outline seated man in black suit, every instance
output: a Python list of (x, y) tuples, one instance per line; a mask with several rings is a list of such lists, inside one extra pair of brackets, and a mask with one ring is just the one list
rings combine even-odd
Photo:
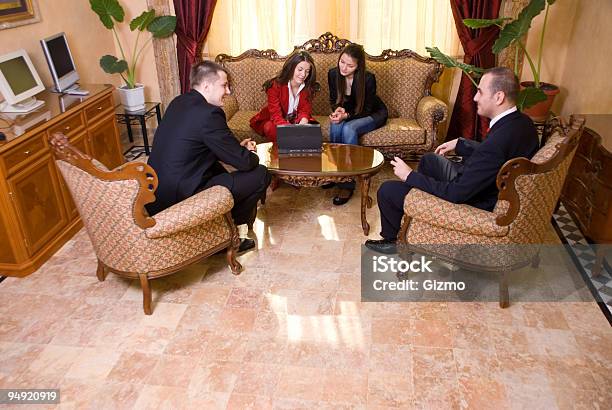
[[(434, 153), (426, 153), (419, 162), (418, 171), (414, 171), (403, 161), (396, 156), (391, 163), (394, 167), (394, 173), (402, 181), (388, 181), (382, 184), (377, 193), (378, 203), (381, 215), (382, 240), (366, 240), (366, 247), (382, 253), (396, 253), (396, 240), (404, 212), (403, 208), (405, 195), (414, 187), (453, 203), (465, 203), (484, 210), (492, 211), (497, 201), (498, 191), (496, 185), (497, 173), (505, 162), (516, 157), (532, 158), (538, 148), (538, 135), (531, 119), (516, 108), (519, 85), (515, 75), (510, 69), (499, 67), (486, 70), (480, 81), (474, 100), (477, 104), (478, 114), (491, 119), (489, 131), (484, 142), (480, 143), (462, 138), (452, 140), (438, 146)], [(451, 161), (443, 156), (450, 150), (465, 158), (462, 164)]]
[[(259, 159), (255, 152), (255, 142), (248, 139), (238, 142), (228, 127), (222, 101), (223, 96), (229, 93), (227, 73), (223, 67), (211, 61), (203, 61), (193, 66), (190, 75), (191, 91), (177, 97), (169, 104), (163, 119), (156, 132), (151, 154), (147, 163), (157, 172), (159, 183), (156, 193), (156, 201), (147, 206), (148, 212), (153, 215), (213, 185), (221, 185), (229, 189), (234, 199), (232, 215), (236, 225), (251, 223), (255, 219), (257, 203), (265, 193), (271, 179), (265, 166), (259, 164)], [(252, 239), (242, 239), (238, 251), (244, 251), (256, 245)], [(229, 164), (238, 171), (228, 173), (219, 161)]]

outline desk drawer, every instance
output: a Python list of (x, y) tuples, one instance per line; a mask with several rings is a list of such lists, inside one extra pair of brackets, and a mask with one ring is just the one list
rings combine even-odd
[(101, 115), (114, 108), (113, 100), (111, 95), (106, 97), (99, 100), (95, 102), (85, 109), (85, 114), (88, 124), (90, 124), (94, 121), (98, 119)]
[(74, 136), (75, 135), (85, 128), (85, 124), (83, 116), (81, 112), (78, 112), (63, 120), (54, 126), (49, 129), (49, 135), (53, 135), (53, 133), (58, 132), (62, 133), (68, 137)]
[(6, 152), (0, 156), (0, 160), (3, 163), (8, 175), (28, 164), (46, 151), (46, 144), (44, 139), (46, 136), (46, 132), (41, 132), (33, 137)]

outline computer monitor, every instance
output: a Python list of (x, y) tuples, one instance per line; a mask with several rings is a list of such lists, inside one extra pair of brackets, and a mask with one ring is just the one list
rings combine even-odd
[(0, 104), (0, 112), (28, 112), (37, 108), (44, 104), (44, 101), (36, 100), (35, 95), (45, 90), (45, 88), (26, 51), (23, 49), (0, 56), (0, 92), (6, 100)]
[(47, 62), (56, 88), (51, 91), (57, 92), (68, 93), (78, 90), (78, 85), (75, 83), (79, 80), (79, 76), (64, 32), (46, 38), (40, 41)]

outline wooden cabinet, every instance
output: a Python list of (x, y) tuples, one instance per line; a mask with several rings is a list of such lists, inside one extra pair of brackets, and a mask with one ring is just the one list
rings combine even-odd
[(32, 113), (10, 120), (13, 124), (7, 135), (7, 141), (0, 144), (0, 253), (0, 275), (25, 276), (38, 268), (80, 229), (82, 225), (75, 205), (61, 175), (57, 169), (48, 145), (48, 136), (55, 132), (63, 132), (77, 148), (97, 159), (108, 167), (113, 168), (124, 163), (114, 114), (112, 87), (107, 85), (80, 85), (91, 93), (86, 97), (63, 96), (46, 92), (40, 94), (36, 97), (45, 101), (45, 105)]
[(24, 168), (18, 173), (8, 179), (9, 192), (28, 255), (33, 256), (52, 238), (67, 225), (68, 221), (64, 205), (64, 201), (60, 187), (54, 162), (48, 153), (38, 161), (31, 165)]
[(87, 152), (92, 156), (98, 160), (108, 168), (112, 169), (123, 163), (123, 158), (119, 141), (116, 136), (117, 133), (115, 117), (113, 115), (89, 127), (88, 132), (88, 148)]
[[(561, 199), (568, 210), (573, 216), (585, 237), (595, 243), (612, 244), (612, 115), (603, 114), (601, 115), (585, 115), (586, 125), (573, 161), (570, 167), (562, 193)], [(594, 272), (600, 271), (603, 254), (598, 251)]]

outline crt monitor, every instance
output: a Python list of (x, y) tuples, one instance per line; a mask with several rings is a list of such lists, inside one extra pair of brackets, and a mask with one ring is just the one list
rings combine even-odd
[(0, 92), (5, 100), (0, 105), (0, 112), (27, 112), (39, 107), (44, 104), (44, 101), (39, 101), (33, 96), (45, 90), (44, 86), (27, 53), (24, 49), (22, 49), (0, 56)]
[(71, 52), (66, 39), (65, 33), (62, 32), (46, 38), (40, 41), (55, 85), (55, 92), (65, 92), (79, 87), (74, 85), (79, 79)]

